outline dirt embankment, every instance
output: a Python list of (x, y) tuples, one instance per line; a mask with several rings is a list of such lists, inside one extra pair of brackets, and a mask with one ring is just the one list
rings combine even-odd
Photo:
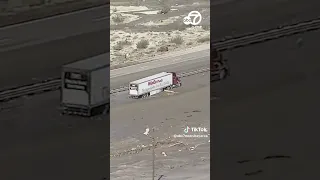
[[(151, 1), (145, 1), (144, 6), (124, 5), (117, 1), (116, 6), (111, 3), (110, 12), (111, 15), (110, 24), (111, 33), (110, 31), (110, 45), (111, 65), (116, 66), (140, 61), (143, 59), (149, 59), (153, 57), (179, 50), (190, 48), (205, 44), (209, 47), (210, 35), (210, 7), (207, 2), (197, 3), (193, 2), (188, 4), (177, 1), (170, 1), (170, 3), (161, 1), (158, 3)], [(191, 10), (196, 10), (200, 12), (202, 16), (202, 21), (198, 26), (186, 25), (183, 23), (183, 19)]]

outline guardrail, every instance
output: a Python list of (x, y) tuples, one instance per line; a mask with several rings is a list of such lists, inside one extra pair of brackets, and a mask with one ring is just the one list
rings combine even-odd
[[(281, 27), (274, 29), (263, 31), (258, 33), (245, 35), (237, 37), (230, 39), (224, 39), (219, 41), (213, 42), (212, 46), (221, 51), (223, 51), (241, 47), (246, 46), (257, 43), (265, 42), (266, 41), (276, 39), (283, 37), (314, 30), (320, 29), (320, 18), (316, 19), (302, 22), (291, 25)], [(48, 81), (16, 88), (7, 89), (0, 92), (0, 101), (5, 101), (23, 96), (36, 94), (48, 91), (59, 90), (61, 82), (59, 78), (57, 78)], [(181, 73), (180, 76), (183, 77), (196, 74), (201, 72), (201, 70), (196, 71)], [(124, 91), (128, 89), (128, 87), (122, 87), (120, 88), (111, 90), (110, 93), (112, 94)], [(202, 72), (209, 71), (209, 68), (208, 68)]]
[[(16, 98), (20, 97), (25, 96), (33, 95), (45, 92), (52, 91), (59, 89), (61, 85), (61, 81), (60, 79), (57, 79), (46, 82), (32, 85), (4, 91), (0, 92), (0, 101), (7, 101)], [(193, 75), (209, 71), (211, 69), (207, 67), (205, 68), (201, 68), (193, 71), (187, 72), (183, 72), (179, 74), (177, 75), (182, 78)], [(115, 89), (110, 90), (110, 94), (118, 93), (120, 92), (127, 91), (129, 87), (125, 86), (127, 87), (123, 87)]]
[(286, 26), (280, 27), (275, 29), (267, 30), (257, 33), (253, 34), (249, 34), (238, 37), (235, 37), (231, 39), (225, 39), (217, 41), (212, 43), (212, 46), (218, 50), (222, 51), (229, 50), (249, 45), (263, 42), (288, 36), (292, 36), (292, 35), (320, 29), (320, 18), (316, 18), (318, 19), (310, 20), (306, 21)]

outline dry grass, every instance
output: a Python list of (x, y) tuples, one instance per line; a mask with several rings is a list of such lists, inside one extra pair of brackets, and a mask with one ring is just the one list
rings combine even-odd
[(114, 46), (113, 47), (114, 50), (118, 50), (118, 51), (123, 49), (123, 45), (121, 45), (118, 41), (117, 44)]
[(210, 25), (203, 25), (202, 28), (203, 30), (208, 31), (210, 30)]
[(171, 11), (169, 10), (171, 9), (170, 6), (164, 5), (159, 12), (159, 14), (166, 14)]
[(125, 20), (125, 16), (124, 18), (121, 14), (117, 14), (113, 16), (112, 17), (113, 22), (117, 23), (121, 23)]
[(149, 45), (149, 41), (144, 39), (140, 41), (139, 41), (136, 46), (137, 46), (138, 49), (146, 49)]
[(172, 43), (176, 43), (174, 44), (180, 45), (184, 42), (182, 37), (179, 35), (178, 35), (174, 37), (169, 41)]
[(127, 46), (132, 44), (132, 42), (127, 40), (123, 40), (125, 41), (121, 41), (117, 42), (115, 46), (113, 46), (113, 49), (116, 50), (122, 50), (124, 46)]
[(167, 46), (161, 46), (160, 49), (159, 47), (157, 51), (160, 52), (165, 52), (169, 51), (169, 50)]
[[(129, 0), (125, 6), (119, 5), (110, 8), (116, 13), (112, 13), (111, 20), (113, 26), (119, 26), (119, 28), (115, 28), (110, 35), (111, 49), (110, 53), (112, 64), (116, 65), (130, 62), (137, 59), (137, 57), (147, 59), (148, 57), (152, 58), (158, 54), (161, 54), (197, 46), (204, 43), (208, 43), (210, 41), (209, 26), (199, 26), (185, 25), (181, 19), (185, 16), (174, 13), (176, 9), (171, 9), (171, 7), (177, 5), (173, 2), (168, 0), (158, 0), (150, 2), (139, 0)], [(153, 16), (159, 17), (159, 19), (149, 19), (144, 20), (145, 16), (149, 17), (148, 13), (145, 15), (141, 15), (140, 11), (143, 12), (145, 11), (152, 12)], [(156, 9), (148, 9), (147, 4), (153, 4), (161, 14), (156, 15)], [(138, 19), (137, 24), (131, 23), (131, 22)], [(158, 25), (163, 29), (159, 31)], [(140, 12), (136, 14), (134, 11)], [(168, 28), (163, 27), (168, 25)], [(120, 27), (125, 29), (120, 30)], [(137, 17), (130, 17), (132, 16), (139, 16)], [(133, 7), (139, 5), (139, 7)], [(113, 19), (112, 16), (116, 16)], [(154, 32), (153, 29), (157, 29)], [(127, 39), (129, 41), (123, 41)]]
[(209, 41), (210, 41), (210, 36), (205, 36), (207, 37), (202, 37), (197, 40), (198, 43), (203, 43)]
[(169, 1), (165, 0), (160, 0), (159, 3), (160, 1), (161, 10), (157, 13), (162, 14), (167, 14), (169, 11), (170, 13), (171, 7), (169, 4)]

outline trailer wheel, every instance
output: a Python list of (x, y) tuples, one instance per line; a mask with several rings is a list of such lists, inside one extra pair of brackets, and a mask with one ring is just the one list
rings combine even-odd
[(147, 94), (143, 94), (142, 97), (142, 98), (146, 98), (151, 94), (149, 93), (145, 93)]

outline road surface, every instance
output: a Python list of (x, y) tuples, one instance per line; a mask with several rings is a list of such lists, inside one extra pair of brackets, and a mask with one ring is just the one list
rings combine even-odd
[[(97, 23), (93, 19), (101, 16), (105, 16), (106, 11), (101, 9), (75, 15), (71, 17), (67, 16), (61, 17), (59, 21), (53, 18), (49, 19), (47, 23), (43, 21), (5, 29), (0, 29), (2, 39), (1, 43), (10, 43), (10, 38), (17, 42), (22, 41), (26, 38), (33, 38), (36, 36), (46, 39), (54, 39), (62, 36), (70, 36), (68, 39), (53, 41), (37, 45), (33, 45), (19, 49), (6, 51), (0, 53), (1, 56), (0, 67), (6, 67), (1, 69), (0, 77), (6, 77), (0, 79), (0, 83), (2, 88), (10, 87), (34, 82), (54, 76), (60, 76), (60, 65), (103, 53), (108, 52), (109, 32), (105, 18)], [(290, 22), (298, 17), (298, 20), (306, 20), (310, 18), (314, 18), (318, 16), (319, 1), (312, 0), (302, 1), (295, 0), (289, 1), (264, 1), (259, 4), (253, 0), (248, 0), (244, 1), (230, 1), (211, 7), (213, 13), (211, 16), (213, 22), (212, 35), (212, 39), (219, 39), (226, 36), (231, 36), (233, 32), (239, 34), (266, 29)], [(53, 23), (55, 28), (59, 30), (56, 35), (52, 29), (45, 26), (51, 27)], [(34, 33), (35, 29), (45, 29), (49, 31), (44, 32)], [(66, 24), (72, 24), (81, 22), (81, 26), (75, 24), (71, 26), (83, 28), (71, 28)], [(22, 36), (21, 31), (25, 26), (27, 31)], [(71, 34), (77, 34), (77, 32), (85, 33), (77, 36), (71, 36)], [(89, 27), (95, 28), (95, 31), (91, 31)], [(2, 48), (9, 47), (5, 44)], [(78, 20), (85, 19), (84, 22)]]
[[(282, 168), (273, 170), (285, 172), (285, 168), (292, 168), (285, 176), (290, 177), (294, 172), (298, 173), (299, 165), (306, 165), (301, 171), (312, 174), (313, 170), (306, 162), (300, 159), (305, 158), (312, 163), (311, 156), (316, 156), (316, 140), (307, 138), (317, 137), (316, 124), (317, 118), (307, 118), (304, 114), (316, 117), (317, 107), (317, 91), (316, 84), (318, 68), (318, 52), (314, 48), (317, 44), (317, 31), (300, 36), (304, 38), (304, 46), (298, 50), (295, 42), (299, 36), (270, 42), (236, 50), (228, 54), (232, 69), (232, 76), (227, 80), (211, 88), (219, 99), (210, 105), (214, 108), (210, 114), (216, 117), (212, 124), (215, 138), (211, 139), (215, 145), (221, 145), (214, 149), (217, 156), (215, 163), (217, 176), (228, 179), (232, 174), (238, 179), (243, 179), (245, 171), (257, 171), (246, 166), (241, 168), (237, 161), (247, 159), (258, 159), (271, 153), (276, 153), (293, 156), (292, 160), (288, 166), (281, 164)], [(2, 144), (1, 153), (1, 161), (7, 169), (1, 173), (4, 179), (19, 179), (23, 178), (42, 179), (49, 174), (52, 179), (98, 179), (102, 176), (109, 175), (104, 170), (109, 167), (104, 157), (108, 156), (108, 138), (109, 134), (106, 130), (110, 121), (100, 117), (85, 120), (66, 116), (60, 116), (58, 112), (59, 98), (59, 92), (53, 92), (28, 98), (20, 99), (13, 102), (4, 104), (8, 109), (1, 111), (1, 140)], [(166, 120), (172, 123), (176, 129), (172, 132), (177, 132), (185, 124), (180, 124), (179, 120), (192, 120), (196, 118), (205, 125), (209, 112), (205, 109), (208, 105), (200, 106), (208, 96), (207, 90), (208, 76), (201, 75), (191, 77), (185, 81), (187, 85), (186, 89), (181, 89), (181, 94), (132, 103), (123, 96), (113, 97), (119, 104), (112, 107), (117, 109), (110, 114), (113, 116), (120, 115), (124, 117), (128, 116), (132, 118), (130, 123), (136, 122), (121, 135), (121, 129), (127, 128), (120, 122), (130, 118), (118, 119), (111, 119), (111, 126), (120, 130), (111, 129), (111, 137), (120, 142), (129, 136), (141, 135), (146, 125), (152, 126), (162, 123), (152, 117), (164, 111), (159, 118), (166, 122), (165, 116), (170, 117)], [(151, 114), (146, 111), (134, 114), (134, 108), (142, 110), (147, 107)], [(158, 103), (162, 104), (161, 112), (156, 112)], [(275, 172), (272, 178), (276, 180), (281, 172)], [(263, 171), (267, 173), (271, 170), (261, 165)], [(150, 116), (147, 120), (142, 120), (141, 115)], [(303, 157), (298, 155), (303, 151), (307, 153)], [(187, 159), (181, 158), (181, 164)], [(289, 163), (288, 158), (282, 163)], [(18, 175), (17, 170), (23, 170)], [(171, 101), (172, 106), (177, 108), (167, 105)], [(307, 147), (315, 149), (309, 151)], [(309, 90), (303, 88), (310, 86)], [(285, 142), (290, 143), (284, 147)], [(165, 171), (170, 174), (175, 172)], [(169, 119), (173, 117), (178, 120)]]
[[(9, 103), (1, 104), (2, 109), (1, 114), (1, 140), (2, 144), (0, 162), (7, 168), (0, 174), (1, 179), (19, 179), (23, 178), (32, 179), (81, 179), (85, 180), (90, 179), (100, 179), (104, 176), (108, 177), (109, 161), (109, 127), (110, 120), (104, 116), (88, 119), (79, 118), (67, 116), (60, 116), (59, 111), (59, 92), (57, 91), (30, 97), (21, 98)], [(194, 68), (194, 64), (183, 67), (178, 67), (182, 72)], [(120, 96), (118, 103), (127, 104), (131, 104), (131, 102), (125, 100), (124, 96)], [(192, 83), (188, 83), (191, 91), (193, 87)], [(195, 67), (199, 66), (204, 62), (199, 61), (200, 65), (195, 64)], [(208, 75), (207, 79), (201, 82), (208, 83)], [(154, 73), (153, 69), (148, 73)], [(47, 177), (49, 173), (51, 177)], [(15, 173), (18, 171), (22, 173)]]
[[(19, 179), (23, 178), (39, 180), (42, 179), (84, 179), (100, 179), (104, 176), (108, 176), (109, 163), (109, 126), (110, 120), (104, 116), (90, 119), (86, 119), (64, 116), (60, 116), (58, 109), (59, 99), (59, 92), (51, 92), (51, 93), (35, 96), (30, 99), (18, 100), (10, 105), (15, 106), (9, 111), (5, 111), (1, 112), (1, 140), (2, 144), (0, 161), (4, 169), (0, 176), (3, 179)], [(196, 118), (203, 114), (208, 116), (201, 120), (209, 120), (209, 100), (205, 105), (207, 110), (199, 113), (195, 113), (194, 117)], [(113, 120), (119, 124), (114, 128), (120, 128), (118, 131), (123, 130), (124, 126), (117, 118)], [(208, 86), (208, 74), (205, 79), (196, 83), (201, 86), (206, 84)], [(191, 86), (195, 79), (185, 80), (191, 90), (196, 87)], [(195, 104), (188, 109), (196, 111), (199, 107)], [(140, 131), (144, 127), (136, 126), (132, 130)], [(167, 103), (162, 98), (157, 102)], [(206, 93), (209, 97), (209, 91), (207, 87)], [(150, 100), (149, 102), (153, 104), (158, 103)], [(175, 102), (183, 102), (176, 99)], [(179, 112), (183, 115), (183, 109)], [(189, 91), (186, 88), (182, 91)], [(176, 112), (172, 108), (172, 113)], [(126, 102), (125, 105), (131, 103)], [(184, 99), (181, 96), (180, 100)], [(125, 118), (120, 121), (125, 121)], [(122, 127), (117, 126), (122, 124)], [(199, 101), (200, 104), (204, 102)]]
[[(209, 175), (209, 163), (210, 157), (209, 144), (209, 137), (197, 138), (175, 138), (174, 135), (183, 134), (183, 130), (186, 126), (195, 127), (207, 127), (210, 134), (209, 121), (210, 116), (209, 97), (210, 90), (209, 83), (209, 73), (206, 73), (183, 79), (184, 86), (180, 88), (174, 89), (175, 93), (164, 93), (154, 98), (128, 103), (129, 100), (118, 97), (112, 98), (113, 108), (111, 111), (111, 124), (110, 129), (111, 147), (111, 155), (135, 148), (139, 145), (141, 146), (150, 144), (152, 140), (143, 134), (146, 127), (155, 128), (155, 132), (150, 131), (150, 135), (155, 138), (157, 142), (161, 142), (165, 145), (159, 145), (156, 149), (156, 173), (158, 178), (161, 174), (165, 175), (164, 179), (208, 179)], [(118, 180), (128, 180), (130, 176), (136, 179), (151, 179), (151, 170), (152, 158), (151, 151), (146, 148), (132, 155), (125, 153), (118, 157), (111, 157), (111, 179)], [(184, 144), (173, 146), (176, 142), (183, 142)], [(195, 150), (188, 149), (197, 146)], [(163, 151), (167, 156), (162, 155)], [(198, 133), (189, 133), (193, 135)]]
[(308, 0), (303, 2), (298, 0), (270, 0), (272, 1), (264, 0), (259, 1), (249, 0), (243, 0), (239, 1), (235, 0), (236, 1), (229, 1), (229, 3), (222, 4), (211, 8), (211, 16), (210, 18), (212, 23), (211, 38), (218, 40), (223, 37), (228, 36), (235, 36), (259, 31), (272, 28), (278, 27), (282, 25), (289, 24), (301, 21), (312, 19), (319, 17), (320, 2), (315, 0)]
[(91, 32), (95, 32), (104, 29), (109, 29), (109, 6), (102, 6), (97, 8), (93, 8), (76, 12), (60, 15), (38, 20), (8, 26), (0, 28), (0, 52), (7, 51), (10, 49), (15, 49), (26, 46), (30, 46), (47, 42), (59, 39), (63, 39), (67, 37), (72, 36), (84, 34)]
[(178, 55), (173, 58), (170, 58), (157, 61), (153, 61), (146, 63), (141, 64), (113, 70), (111, 72), (111, 89), (118, 88), (121, 86), (128, 86), (129, 82), (154, 74), (165, 71), (166, 72), (187, 72), (198, 69), (206, 68), (210, 68), (210, 54), (209, 45), (208, 43), (206, 50), (196, 51), (198, 52), (188, 53), (182, 52), (181, 55)]
[[(320, 178), (317, 168), (319, 157), (319, 146), (317, 140), (319, 135), (318, 126), (319, 112), (318, 108), (320, 100), (319, 91), (320, 67), (319, 54), (315, 48), (318, 44), (319, 31), (305, 34), (240, 49), (227, 53), (232, 70), (232, 75), (229, 80), (211, 85), (211, 93), (219, 99), (211, 100), (211, 117), (212, 145), (213, 151), (212, 178), (221, 179), (247, 179), (250, 174), (259, 180), (272, 179), (276, 180), (289, 179), (295, 180), (309, 178)], [(296, 41), (300, 36), (303, 40), (303, 46), (298, 48)], [(284, 157), (263, 160), (266, 156), (279, 155)], [(245, 160), (251, 160), (246, 163), (239, 163)]]
[[(232, 72), (231, 78), (219, 83), (212, 84), (211, 89), (212, 96), (211, 107), (212, 147), (214, 151), (212, 157), (214, 164), (212, 178), (223, 179), (246, 179), (251, 175), (261, 179), (283, 179), (284, 177), (292, 179), (300, 179), (307, 177), (318, 176), (316, 163), (319, 158), (317, 154), (318, 150), (316, 139), (319, 135), (317, 129), (317, 113), (320, 100), (318, 93), (320, 87), (316, 83), (320, 77), (320, 64), (318, 60), (319, 55), (316, 50), (318, 31), (253, 46), (232, 51), (225, 54), (229, 59)], [(198, 87), (206, 85), (200, 75), (191, 81), (202, 85), (189, 85), (195, 88), (180, 96), (182, 103), (176, 98), (180, 95), (174, 95), (160, 99), (155, 98), (148, 101), (134, 102), (124, 98), (116, 97), (111, 101), (114, 108), (111, 112), (111, 142), (111, 152), (121, 149), (130, 149), (138, 145), (142, 146), (151, 142), (142, 134), (146, 126), (157, 128), (154, 137), (160, 137), (167, 136), (182, 130), (186, 123), (190, 123), (187, 114), (184, 118), (183, 113), (192, 111), (192, 107), (197, 107), (201, 112), (205, 111), (205, 93)], [(151, 160), (150, 153), (146, 150), (136, 155), (124, 155), (118, 158), (111, 159), (112, 175), (114, 179), (125, 179), (126, 173), (143, 179), (149, 177)], [(176, 166), (181, 163), (198, 161), (195, 157), (188, 155), (184, 158), (176, 154), (178, 149), (159, 148), (158, 154), (162, 151), (173, 153), (169, 159), (174, 157), (180, 159), (180, 162), (173, 161), (167, 162), (159, 155), (158, 171), (166, 174), (171, 172), (163, 170), (170, 165)], [(204, 114), (193, 113), (190, 117), (197, 116), (191, 122), (200, 124)], [(283, 158), (262, 160), (264, 157), (280, 154)], [(299, 38), (303, 38), (303, 46), (299, 48), (296, 43)], [(186, 168), (171, 170), (184, 175)], [(194, 174), (193, 178), (200, 174), (199, 170)], [(251, 160), (247, 163), (239, 163), (246, 160)], [(127, 106), (125, 102), (131, 102)], [(197, 100), (191, 98), (196, 96)]]

